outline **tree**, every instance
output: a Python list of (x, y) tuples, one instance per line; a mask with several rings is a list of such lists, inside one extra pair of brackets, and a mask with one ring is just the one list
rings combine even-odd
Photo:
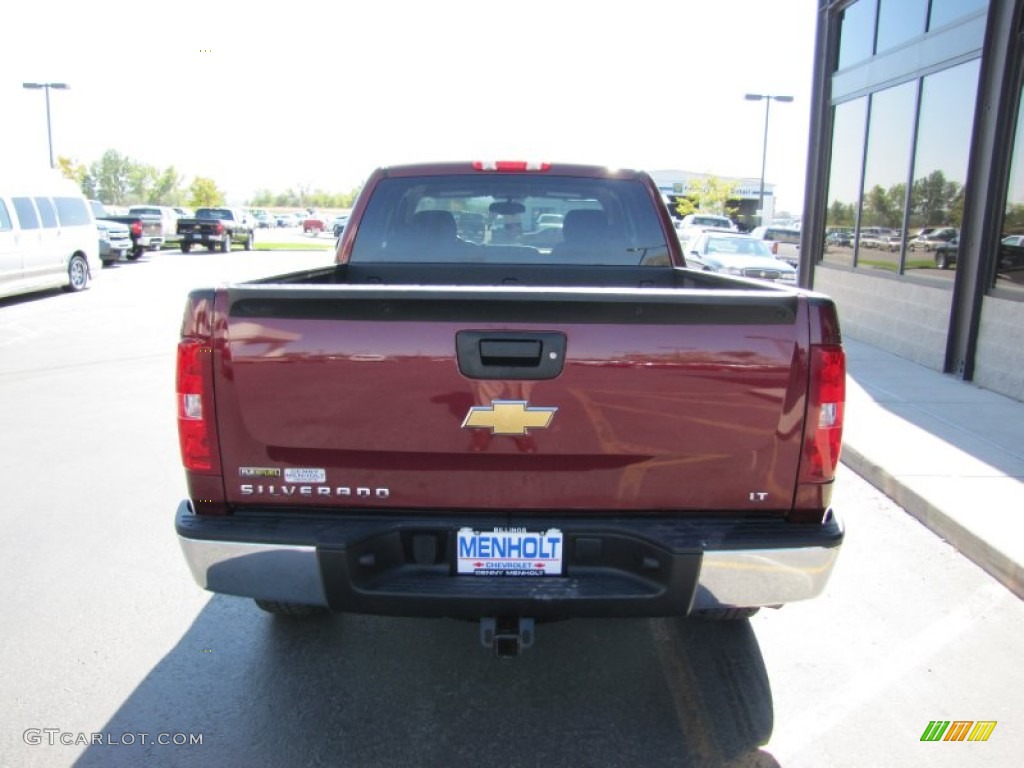
[(129, 197), (132, 202), (138, 203), (159, 204), (159, 200), (155, 194), (155, 190), (159, 174), (156, 168), (152, 166), (139, 164), (128, 160), (128, 187)]
[(190, 206), (195, 208), (202, 207), (215, 207), (224, 205), (225, 197), (222, 191), (218, 189), (214, 180), (204, 177), (196, 177), (192, 182), (189, 188), (190, 199), (189, 202)]
[(891, 222), (898, 217), (888, 193), (881, 185), (875, 185), (864, 197), (861, 226), (877, 226), (890, 227), (895, 225)]
[(116, 150), (108, 149), (101, 158), (90, 166), (89, 173), (93, 180), (97, 197), (103, 202), (109, 204), (123, 204), (128, 196), (129, 182), (129, 176), (131, 161), (126, 157), (119, 154)]
[(953, 227), (960, 228), (962, 223), (964, 202), (963, 186), (955, 182), (949, 182), (955, 189), (949, 189), (947, 222)]
[(853, 228), (855, 219), (855, 207), (854, 203), (844, 203), (837, 199), (829, 206), (827, 218), (827, 225), (830, 227), (844, 227)]
[[(910, 226), (927, 226), (956, 225), (952, 218), (963, 214), (963, 205), (964, 185), (956, 181), (947, 180), (942, 171), (936, 170), (921, 178), (915, 179), (910, 189)], [(956, 213), (957, 205), (961, 213)]]
[(88, 170), (84, 164), (78, 163), (72, 159), (65, 156), (58, 156), (57, 161), (57, 166), (64, 177), (73, 181), (81, 185), (83, 181), (88, 174)]
[[(57, 166), (63, 175), (77, 183), (86, 197), (117, 205), (141, 204), (177, 206), (188, 204), (195, 206), (215, 206), (224, 204), (225, 196), (212, 178), (196, 177), (186, 189), (184, 178), (173, 165), (162, 170), (154, 166), (138, 162), (112, 149), (107, 149), (100, 159), (88, 166), (68, 157), (59, 157)], [(297, 189), (290, 189), (276, 194), (268, 189), (259, 190), (249, 204), (261, 206), (291, 207), (350, 208), (361, 190), (359, 186), (346, 193), (331, 192), (321, 189), (312, 190), (309, 185), (298, 185)]]
[(901, 226), (906, 203), (906, 184), (901, 182), (892, 185), (886, 192), (888, 198), (889, 206), (893, 213), (894, 218), (890, 219), (889, 227), (897, 227)]
[(676, 200), (676, 212), (681, 216), (686, 216), (699, 210), (733, 217), (738, 209), (735, 199), (737, 183), (725, 181), (713, 175), (709, 175), (702, 178), (694, 178), (689, 181), (684, 195)]
[(153, 199), (149, 201), (153, 204), (160, 204), (174, 206), (180, 206), (185, 201), (185, 194), (182, 188), (183, 179), (172, 164), (161, 173), (156, 181), (153, 193)]
[(1009, 203), (1006, 208), (1003, 221), (1002, 235), (1008, 234), (1024, 233), (1024, 205), (1017, 203)]
[(253, 206), (260, 207), (275, 205), (280, 205), (285, 206), (290, 204), (288, 202), (282, 203), (276, 203), (273, 193), (268, 189), (262, 189), (256, 191), (252, 199), (249, 204)]

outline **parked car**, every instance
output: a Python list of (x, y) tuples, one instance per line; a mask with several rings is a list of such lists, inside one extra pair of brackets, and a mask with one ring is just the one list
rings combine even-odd
[(257, 208), (250, 211), (255, 228), (276, 228), (277, 225), (276, 218), (266, 210), (261, 208)]
[(951, 240), (939, 243), (934, 250), (934, 259), (936, 267), (940, 269), (947, 269), (952, 265), (957, 264), (958, 256), (959, 238), (954, 236)]
[(545, 213), (537, 217), (537, 230), (538, 230), (548, 227), (560, 228), (563, 226), (564, 218), (563, 214)]
[(894, 230), (885, 227), (869, 226), (860, 229), (857, 235), (857, 239), (859, 243), (859, 247), (863, 249), (889, 249), (890, 238), (897, 234)]
[(181, 240), (181, 253), (189, 253), (193, 245), (203, 245), (209, 250), (219, 250), (225, 253), (230, 252), (233, 244), (241, 243), (246, 251), (252, 250), (254, 246), (253, 221), (244, 209), (225, 207), (211, 208), (197, 208), (195, 218), (178, 220), (178, 234)]
[(675, 222), (675, 227), (680, 230), (692, 228), (708, 228), (725, 229), (734, 231), (738, 231), (736, 224), (726, 216), (711, 214), (690, 214)]
[(851, 247), (853, 243), (853, 237), (852, 232), (845, 230), (834, 230), (827, 233), (825, 240), (826, 245), (847, 247)]
[(1020, 283), (1019, 272), (1024, 265), (1024, 234), (1009, 234), (999, 242), (999, 276), (1015, 283)]
[(797, 270), (785, 261), (775, 256), (766, 242), (752, 236), (733, 232), (708, 230), (683, 243), (684, 255), (689, 268), (751, 278), (765, 281), (795, 284), (797, 279)]
[(302, 223), (303, 233), (316, 235), (328, 229), (328, 223), (324, 218), (318, 214), (308, 214)]
[(159, 251), (164, 243), (176, 239), (177, 231), (177, 222), (180, 217), (172, 207), (157, 205), (137, 205), (128, 207), (128, 215), (134, 215), (155, 216), (160, 218), (159, 237), (150, 238), (147, 248), (152, 251)]
[(523, 245), (527, 245), (538, 248), (543, 253), (549, 252), (556, 246), (563, 242), (563, 232), (562, 227), (547, 226), (539, 228), (532, 232), (526, 232), (521, 235), (518, 242)]
[(948, 242), (958, 236), (958, 229), (947, 227), (945, 228), (936, 228), (929, 231), (922, 230), (926, 234), (920, 234), (907, 244), (910, 251), (922, 250), (927, 251), (934, 251), (938, 245)]
[(124, 224), (128, 229), (132, 248), (125, 258), (132, 261), (137, 260), (147, 251), (158, 250), (164, 242), (163, 225), (163, 220), (160, 213), (138, 212), (118, 214), (98, 200), (88, 200), (94, 219)]
[[(535, 642), (535, 621), (583, 617), (690, 617), (743, 622), (759, 608), (815, 597), (825, 589), (845, 532), (830, 499), (841, 445), (845, 397), (845, 359), (835, 304), (820, 293), (688, 270), (652, 177), (639, 171), (624, 174), (602, 166), (520, 163), (454, 162), (380, 168), (368, 178), (335, 255), (336, 270), (325, 265), (272, 278), (192, 289), (185, 303), (177, 352), (176, 415), (188, 494), (175, 510), (175, 527), (184, 557), (198, 585), (215, 593), (252, 598), (261, 609), (288, 618), (332, 612), (447, 617), (479, 622), (471, 632), (501, 657), (512, 657)], [(489, 197), (488, 215), (509, 234), (521, 229), (528, 204), (577, 205), (565, 213), (562, 243), (547, 254), (517, 242), (474, 243), (458, 239), (456, 213), (477, 211)]]
[(277, 227), (291, 228), (298, 226), (299, 222), (298, 218), (294, 214), (288, 213), (284, 213), (276, 215), (276, 223)]
[(882, 238), (882, 248), (891, 252), (899, 252), (902, 248), (904, 242), (904, 238), (899, 231), (889, 231), (891, 232)]
[(750, 236), (769, 242), (772, 253), (795, 268), (799, 267), (799, 252), (801, 233), (799, 229), (769, 225), (756, 227), (751, 231)]
[(83, 290), (100, 267), (97, 228), (89, 207), (78, 186), (54, 171), (21, 179), (5, 174), (0, 178), (0, 297), (4, 297), (59, 287), (74, 292)]
[(96, 223), (99, 239), (99, 256), (102, 264), (105, 268), (120, 260), (127, 260), (133, 246), (129, 227), (125, 224), (110, 220), (96, 219)]
[(328, 226), (331, 230), (335, 238), (339, 238), (347, 223), (349, 218), (349, 214), (339, 214), (332, 219), (329, 223)]

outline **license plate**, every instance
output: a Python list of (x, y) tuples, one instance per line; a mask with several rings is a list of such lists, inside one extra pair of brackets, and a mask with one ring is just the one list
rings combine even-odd
[(192, 237), (193, 240), (201, 240), (203, 236), (201, 233), (193, 233), (191, 237)]
[(561, 575), (563, 559), (563, 533), (555, 528), (544, 532), (531, 532), (521, 529), (497, 529), (490, 531), (478, 531), (468, 528), (462, 528), (457, 533), (457, 573), (478, 576), (546, 576)]

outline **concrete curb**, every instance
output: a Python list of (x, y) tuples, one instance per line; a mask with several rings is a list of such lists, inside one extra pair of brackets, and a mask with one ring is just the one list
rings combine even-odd
[[(934, 504), (911, 489), (883, 468), (866, 457), (854, 447), (844, 443), (842, 449), (841, 462), (902, 507), (926, 527), (949, 543), (961, 553), (1006, 587), (1019, 598), (1024, 599), (1024, 569), (992, 544), (965, 527)], [(851, 517), (848, 513), (843, 516), (849, 521)]]

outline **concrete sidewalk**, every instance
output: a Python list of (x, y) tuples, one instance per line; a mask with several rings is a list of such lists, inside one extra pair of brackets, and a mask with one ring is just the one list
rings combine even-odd
[[(842, 462), (861, 475), (1016, 594), (1024, 599), (1024, 403), (996, 394), (857, 341), (846, 339), (848, 381)], [(856, 510), (844, 510), (846, 525), (856, 525)]]

